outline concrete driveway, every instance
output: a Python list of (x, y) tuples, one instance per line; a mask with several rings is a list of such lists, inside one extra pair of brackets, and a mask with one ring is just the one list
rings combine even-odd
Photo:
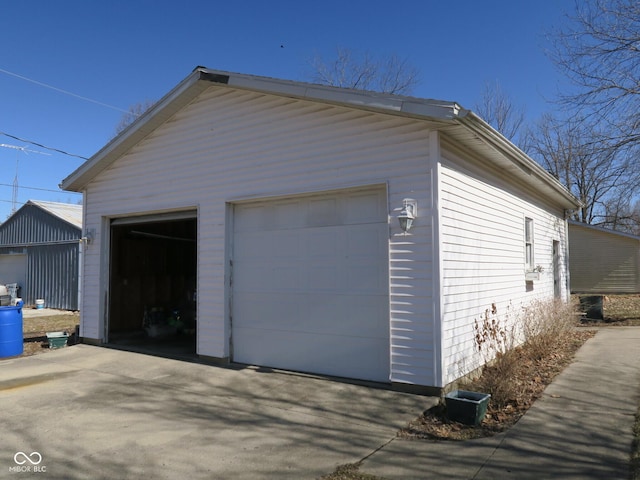
[(315, 478), (332, 472), (337, 465), (359, 461), (394, 438), (396, 430), (432, 404), (434, 399), (307, 376), (265, 371), (253, 368), (233, 369), (185, 362), (87, 345), (77, 345), (35, 356), (0, 361), (0, 478), (23, 478), (26, 474), (42, 473), (42, 478), (65, 479), (165, 479), (188, 478), (196, 479)]

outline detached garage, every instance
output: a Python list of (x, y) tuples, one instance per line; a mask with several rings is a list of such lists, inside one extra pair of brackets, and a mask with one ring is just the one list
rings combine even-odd
[(621, 294), (640, 293), (640, 237), (579, 222), (570, 221), (569, 226), (569, 235), (571, 258), (571, 289), (572, 293), (595, 294), (599, 295), (608, 294)]
[(541, 299), (568, 298), (566, 211), (580, 205), (555, 179), (473, 113), (452, 102), (393, 96), (198, 68), (152, 108), (61, 183), (63, 188), (84, 193), (86, 228), (95, 234), (86, 251), (83, 274), (81, 335), (86, 343), (122, 345), (166, 354), (191, 344), (184, 352), (212, 362), (230, 362), (380, 382), (411, 390), (437, 391), (478, 366), (478, 356), (473, 347), (473, 320), (494, 302), (500, 308)]

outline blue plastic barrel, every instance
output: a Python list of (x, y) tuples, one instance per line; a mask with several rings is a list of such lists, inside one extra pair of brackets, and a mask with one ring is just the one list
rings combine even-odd
[(23, 317), (22, 312), (23, 302), (19, 302), (16, 306), (6, 306), (0, 307), (0, 358), (15, 356), (23, 354)]

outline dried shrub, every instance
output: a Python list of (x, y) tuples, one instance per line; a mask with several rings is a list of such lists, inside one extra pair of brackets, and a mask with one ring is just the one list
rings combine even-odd
[(525, 307), (514, 323), (511, 322), (509, 308), (504, 316), (500, 318), (495, 304), (485, 311), (480, 321), (476, 320), (474, 324), (475, 348), (484, 355), (486, 360), (490, 360), (483, 369), (481, 377), (469, 387), (491, 394), (491, 405), (499, 410), (512, 405), (516, 409), (521, 401), (522, 384), (518, 381), (519, 371), (523, 363), (533, 363), (553, 355), (567, 336), (567, 334), (576, 323), (575, 304), (556, 301), (536, 301)]
[(524, 308), (519, 322), (526, 348), (527, 356), (534, 361), (539, 360), (553, 354), (559, 343), (576, 324), (577, 312), (576, 304), (572, 302), (555, 301), (535, 301)]
[(510, 307), (507, 308), (507, 312), (502, 319), (498, 315), (498, 310), (496, 304), (492, 303), (491, 308), (485, 310), (480, 321), (474, 319), (474, 344), (477, 351), (483, 354), (485, 361), (489, 361), (495, 356), (500, 353), (504, 353), (514, 347), (514, 340), (513, 331), (510, 327), (509, 313)]

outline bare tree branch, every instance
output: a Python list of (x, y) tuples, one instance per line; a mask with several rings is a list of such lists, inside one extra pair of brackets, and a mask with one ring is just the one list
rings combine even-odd
[[(563, 183), (585, 206), (575, 215), (575, 219), (582, 222), (615, 228), (620, 226), (624, 218), (628, 217), (629, 203), (640, 186), (640, 171), (636, 168), (635, 156), (610, 144), (608, 136), (599, 130), (597, 126), (573, 119), (563, 120), (546, 115), (537, 124), (528, 141), (532, 156), (538, 160), (540, 164)], [(620, 199), (628, 199), (626, 203)]]
[(577, 88), (577, 91), (565, 93), (561, 98), (561, 102), (572, 109), (580, 111), (583, 117), (594, 117), (613, 131), (611, 140), (623, 147), (630, 143), (640, 144), (640, 3), (636, 0), (588, 0), (576, 2), (575, 14), (569, 18), (568, 25), (553, 35), (554, 47), (551, 58)]
[[(563, 126), (554, 121), (545, 121), (551, 129), (538, 128), (536, 139), (543, 142), (538, 146), (541, 162), (553, 162), (552, 146), (544, 142), (550, 131), (556, 131), (555, 146), (559, 161), (570, 173), (562, 180), (588, 205), (581, 214), (584, 221), (627, 231), (637, 231), (640, 224), (640, 203), (638, 199), (640, 163), (640, 4), (637, 0), (575, 0), (575, 11), (568, 19), (568, 23), (553, 34), (554, 47), (551, 58), (573, 83), (574, 89), (561, 95), (560, 102), (572, 116), (570, 122)], [(564, 148), (568, 145), (579, 145), (580, 151), (565, 152)]]
[(510, 97), (503, 91), (498, 82), (493, 83), (495, 84), (486, 83), (480, 101), (475, 108), (480, 117), (513, 142), (517, 143), (517, 136), (524, 122), (525, 116), (525, 112), (523, 107), (514, 105)]
[(384, 58), (373, 58), (369, 52), (359, 55), (349, 49), (342, 47), (337, 47), (335, 59), (326, 60), (318, 55), (309, 62), (313, 72), (311, 76), (313, 81), (326, 85), (363, 90), (369, 90), (392, 94), (409, 95), (419, 82), (419, 71), (406, 60), (401, 58), (394, 54)]
[(125, 129), (132, 123), (140, 116), (152, 106), (153, 106), (155, 102), (150, 100), (145, 100), (144, 102), (140, 102), (133, 105), (128, 108), (128, 113), (123, 114), (119, 122), (115, 128), (115, 134), (117, 135)]

